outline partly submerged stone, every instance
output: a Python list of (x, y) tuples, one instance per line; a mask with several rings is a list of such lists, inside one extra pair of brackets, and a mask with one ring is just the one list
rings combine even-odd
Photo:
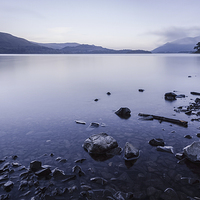
[(176, 94), (172, 92), (167, 92), (169, 93), (165, 93), (165, 100), (172, 100), (170, 101), (175, 100), (176, 100), (176, 96), (178, 96)]
[(157, 146), (157, 151), (159, 151), (171, 153), (173, 154), (174, 153), (173, 148), (172, 146)]
[(113, 149), (119, 146), (117, 142), (113, 137), (109, 136), (105, 133), (100, 133), (91, 136), (84, 141), (83, 148), (89, 152), (87, 153), (96, 154), (104, 154)]
[(139, 150), (133, 146), (133, 145), (128, 142), (126, 142), (124, 150), (124, 159), (130, 161), (128, 160), (133, 160), (138, 158), (139, 156)]
[(43, 164), (39, 161), (32, 161), (30, 164), (30, 169), (35, 172), (36, 171), (40, 170), (42, 165)]
[(200, 141), (196, 141), (191, 144), (187, 146), (183, 149), (184, 153), (184, 154), (186, 157), (188, 159), (193, 162), (200, 162)]
[(155, 139), (151, 139), (149, 142), (150, 145), (155, 146), (164, 146), (165, 144), (163, 139), (157, 138), (153, 138)]
[(115, 114), (119, 116), (121, 118), (127, 119), (131, 116), (130, 112), (131, 114), (131, 110), (129, 108), (125, 107), (121, 107), (120, 109), (115, 112)]

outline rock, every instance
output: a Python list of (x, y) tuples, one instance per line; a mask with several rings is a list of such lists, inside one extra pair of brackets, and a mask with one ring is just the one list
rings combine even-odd
[(192, 139), (192, 136), (188, 135), (185, 135), (184, 138), (191, 139)]
[(185, 114), (187, 115), (191, 115), (192, 113), (192, 111), (190, 110), (188, 111), (186, 111)]
[(72, 172), (78, 174), (80, 176), (86, 175), (85, 174), (85, 172), (83, 172), (80, 166), (76, 165), (72, 168)]
[(52, 171), (48, 168), (44, 169), (42, 169), (34, 173), (36, 174), (36, 175), (40, 177), (44, 177), (48, 176), (51, 172)]
[(184, 159), (184, 157), (185, 157), (183, 153), (177, 153), (176, 152), (175, 157), (180, 160)]
[(99, 123), (95, 122), (92, 122), (89, 127), (92, 128), (98, 128), (99, 127)]
[(6, 182), (3, 186), (4, 188), (4, 189), (6, 192), (10, 192), (14, 185), (15, 184), (11, 181)]
[(172, 92), (167, 92), (169, 93), (165, 93), (165, 100), (176, 100), (176, 96), (178, 96), (176, 94)]
[(90, 178), (90, 181), (101, 184), (102, 185), (108, 184), (106, 183), (109, 182), (105, 179), (100, 177), (93, 177), (95, 178)]
[(82, 124), (85, 125), (87, 123), (81, 120), (76, 120), (74, 121), (78, 124)]
[(28, 186), (28, 182), (23, 180), (22, 182), (21, 180), (18, 190), (23, 190), (25, 189), (23, 188)]
[(12, 158), (14, 160), (15, 160), (19, 157), (17, 155), (13, 155)]
[(139, 92), (144, 92), (144, 89), (138, 89)]
[(139, 150), (133, 146), (133, 145), (128, 142), (126, 142), (124, 150), (124, 159), (128, 161), (131, 160), (133, 160), (138, 159), (139, 155)]
[(163, 139), (157, 138), (155, 138), (149, 141), (149, 143), (150, 145), (155, 146), (164, 146), (165, 144)]
[(120, 109), (115, 112), (115, 114), (119, 116), (119, 117), (124, 119), (128, 119), (131, 115), (130, 112), (131, 114), (131, 110), (129, 108), (125, 107), (121, 107)]
[(52, 169), (52, 174), (54, 178), (63, 178), (65, 175), (64, 171), (61, 170), (57, 168), (56, 167), (53, 171)]
[(100, 99), (96, 99), (94, 101), (96, 102)]
[(84, 141), (83, 148), (89, 152), (87, 153), (96, 154), (104, 154), (110, 150), (115, 148), (118, 147), (118, 143), (117, 142), (113, 137), (109, 136), (105, 133), (100, 133), (91, 136)]
[(81, 185), (81, 190), (86, 191), (93, 189), (89, 186), (87, 185), (86, 185)]
[(39, 161), (32, 161), (30, 164), (30, 169), (35, 172), (36, 171), (40, 170), (42, 165), (43, 164)]
[(196, 141), (191, 144), (187, 146), (183, 149), (184, 153), (184, 154), (186, 157), (188, 159), (193, 162), (200, 162), (200, 141)]
[(87, 159), (83, 158), (81, 159), (76, 160), (73, 162), (78, 163), (82, 163)]
[(183, 94), (179, 94), (181, 95), (177, 95), (176, 98), (185, 98), (185, 95)]
[(196, 136), (199, 137), (200, 137), (200, 133), (197, 133)]
[(159, 151), (171, 153), (173, 154), (174, 152), (173, 151), (173, 147), (171, 146), (157, 146), (157, 151)]
[(161, 199), (166, 200), (179, 200), (179, 198), (176, 192), (171, 188), (167, 188), (161, 196)]
[(109, 92), (107, 92), (107, 95), (111, 95), (111, 93)]

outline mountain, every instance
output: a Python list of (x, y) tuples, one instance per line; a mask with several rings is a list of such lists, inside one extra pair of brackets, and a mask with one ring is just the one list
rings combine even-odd
[(100, 46), (90, 45), (86, 44), (70, 43), (41, 43), (31, 42), (22, 38), (16, 37), (10, 34), (0, 32), (0, 54), (125, 54), (130, 53), (128, 54), (141, 53), (152, 53), (148, 51), (138, 50), (116, 50), (104, 48)]
[(34, 44), (38, 44), (38, 45), (54, 49), (62, 49), (66, 47), (74, 47), (79, 45), (81, 44), (75, 43), (36, 43)]
[(7, 33), (4, 33), (0, 32), (0, 53), (3, 54), (26, 54), (43, 53), (56, 53), (54, 49), (43, 47), (37, 44), (35, 44), (26, 40), (22, 38), (19, 38)]
[(169, 42), (153, 50), (152, 49), (152, 53), (190, 53), (195, 51), (194, 48), (195, 45), (199, 42), (200, 42), (200, 36), (196, 36), (198, 37), (188, 37), (176, 40), (172, 42)]

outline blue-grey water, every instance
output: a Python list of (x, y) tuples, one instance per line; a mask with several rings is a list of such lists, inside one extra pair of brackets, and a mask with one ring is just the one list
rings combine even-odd
[[(95, 189), (107, 189), (114, 191), (131, 192), (142, 199), (156, 199), (156, 195), (163, 193), (168, 188), (173, 188), (182, 199), (188, 196), (193, 197), (200, 196), (199, 183), (192, 185), (180, 177), (200, 179), (200, 172), (187, 164), (177, 164), (175, 153), (181, 152), (184, 147), (200, 139), (195, 135), (199, 132), (200, 122), (190, 120), (197, 116), (189, 116), (182, 112), (178, 113), (173, 110), (179, 106), (187, 106), (194, 101), (197, 96), (191, 95), (191, 91), (200, 92), (200, 56), (193, 54), (143, 54), (139, 55), (0, 55), (0, 159), (7, 157), (7, 162), (12, 162), (11, 156), (18, 155), (17, 162), (27, 167), (32, 160), (39, 160), (45, 165), (51, 165), (52, 169), (57, 167), (69, 175), (76, 159), (85, 158), (87, 159), (80, 165), (87, 175), (77, 180), (73, 180), (64, 184), (65, 188), (76, 185), (79, 189), (70, 195), (77, 199), (81, 191), (80, 186), (83, 182)], [(119, 145), (123, 148), (126, 142), (130, 142), (141, 151), (141, 157), (134, 163), (126, 163), (123, 159), (123, 153), (112, 158), (102, 162), (94, 160), (82, 147), (83, 141), (93, 134), (104, 132), (116, 139)], [(183, 127), (166, 122), (160, 123), (156, 120), (146, 121), (139, 120), (138, 113), (146, 113), (188, 121), (188, 128)], [(174, 147), (174, 154), (157, 151), (155, 147), (149, 146), (148, 141), (153, 138), (162, 138), (168, 146)], [(23, 192), (17, 191), (20, 177), (10, 175), (10, 179), (16, 182), (13, 189), (17, 195), (30, 191), (26, 198), (29, 199), (34, 196), (34, 189), (26, 188)], [(119, 118), (114, 112), (121, 107), (128, 107), (131, 111), (131, 117), (127, 120)], [(187, 98), (181, 98), (171, 102), (164, 100), (164, 93), (173, 91), (177, 94), (185, 94)], [(90, 183), (91, 178), (96, 176), (105, 178), (109, 182), (106, 186)], [(93, 122), (100, 122), (100, 127), (93, 129), (88, 129), (89, 124)], [(54, 159), (58, 157), (66, 158), (68, 162), (60, 163)], [(85, 120), (86, 125), (75, 124), (75, 120)], [(154, 187), (157, 191), (150, 195), (150, 187)], [(183, 138), (188, 134), (192, 135), (192, 139)], [(0, 194), (6, 193), (1, 187)], [(139, 92), (138, 89), (144, 89), (144, 92)], [(57, 183), (61, 188), (63, 183)], [(108, 91), (112, 95), (106, 95)], [(112, 181), (114, 177), (118, 181)], [(53, 152), (53, 157), (49, 156)], [(5, 161), (0, 167), (4, 166)]]

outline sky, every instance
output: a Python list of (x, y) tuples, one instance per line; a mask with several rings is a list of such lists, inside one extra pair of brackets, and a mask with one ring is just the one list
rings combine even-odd
[(200, 36), (200, 25), (199, 16), (200, 0), (0, 0), (0, 32), (6, 32), (18, 37), (24, 38), (30, 41), (45, 43), (57, 43), (76, 42), (82, 44), (87, 44), (101, 46), (114, 49), (136, 49), (151, 50), (165, 43), (186, 37), (193, 37)]

